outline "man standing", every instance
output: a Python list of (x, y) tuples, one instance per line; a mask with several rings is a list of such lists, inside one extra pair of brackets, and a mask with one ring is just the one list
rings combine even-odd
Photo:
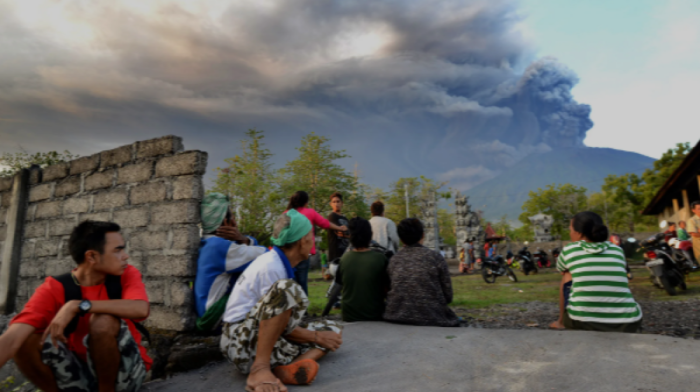
[[(141, 274), (135, 267), (128, 265), (124, 239), (117, 224), (108, 222), (84, 221), (74, 229), (68, 243), (71, 255), (78, 266), (69, 273), (54, 277), (48, 277), (36, 290), (22, 310), (12, 321), (8, 329), (0, 338), (0, 368), (10, 359), (14, 359), (19, 369), (35, 386), (44, 391), (135, 391), (139, 389), (152, 363), (141, 343), (142, 337), (135, 324), (149, 316), (150, 306)], [(66, 296), (79, 298), (66, 301)]]
[(700, 260), (700, 201), (696, 201), (691, 204), (691, 209), (694, 215), (688, 220), (687, 225), (687, 233), (691, 236), (693, 243), (693, 248), (696, 260)]
[[(348, 246), (348, 240), (345, 232), (328, 229), (327, 231), (328, 253), (328, 262), (338, 259), (342, 256)], [(330, 197), (330, 204), (332, 211), (328, 216), (328, 221), (338, 226), (342, 226), (347, 227), (348, 221), (346, 217), (342, 213), (342, 209), (344, 204), (342, 194), (338, 192), (334, 192)]]
[(392, 220), (384, 217), (384, 204), (380, 201), (375, 201), (371, 206), (371, 211), (372, 217), (369, 221), (372, 229), (372, 240), (392, 253), (397, 253), (399, 242), (396, 225)]

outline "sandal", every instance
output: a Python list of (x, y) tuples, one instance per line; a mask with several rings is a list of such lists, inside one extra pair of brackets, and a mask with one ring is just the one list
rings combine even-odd
[(273, 373), (286, 385), (310, 385), (315, 379), (319, 370), (319, 364), (313, 360), (309, 359), (304, 359), (284, 366), (279, 366), (273, 369)]

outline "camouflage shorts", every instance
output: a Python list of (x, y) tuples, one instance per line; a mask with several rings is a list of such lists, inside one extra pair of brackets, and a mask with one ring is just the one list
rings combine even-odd
[[(300, 327), (314, 331), (331, 331), (341, 333), (342, 327), (334, 322), (326, 320), (304, 324), (302, 320), (309, 303), (308, 299), (301, 286), (291, 279), (282, 279), (273, 284), (268, 293), (256, 304), (243, 321), (236, 323), (224, 323), (220, 347), (225, 357), (229, 359), (242, 373), (248, 374), (255, 358), (258, 338), (259, 325), (261, 321), (273, 318), (291, 309), (292, 313), (283, 336), (292, 332), (295, 328)], [(313, 348), (325, 349), (316, 345), (294, 343), (280, 337), (274, 346), (271, 358), (271, 367), (286, 365), (292, 362), (297, 357)]]
[[(58, 341), (58, 347), (53, 346), (50, 335), (44, 342), (42, 348), (42, 361), (52, 369), (59, 390), (69, 392), (98, 391), (97, 380), (91, 357), (88, 355), (88, 363), (83, 362), (75, 353), (71, 351), (62, 343)], [(116, 391), (138, 391), (145, 378), (147, 372), (137, 344), (133, 338), (125, 321), (122, 320), (120, 329), (117, 339), (121, 357), (116, 384)], [(89, 335), (86, 335), (83, 342), (85, 347), (89, 349), (88, 341)]]

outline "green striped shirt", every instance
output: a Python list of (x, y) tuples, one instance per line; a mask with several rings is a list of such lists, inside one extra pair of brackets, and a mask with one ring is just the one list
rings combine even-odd
[(571, 319), (586, 322), (611, 323), (611, 324), (636, 322), (642, 318), (641, 308), (634, 299), (630, 290), (625, 268), (626, 264), (624, 254), (621, 248), (609, 242), (595, 243), (580, 241), (569, 244), (564, 248), (557, 261), (557, 269), (562, 272), (567, 271), (571, 273), (573, 282), (567, 310)]

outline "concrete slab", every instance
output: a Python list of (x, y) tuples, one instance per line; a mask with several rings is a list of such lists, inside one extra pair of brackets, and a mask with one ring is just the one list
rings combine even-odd
[[(347, 326), (344, 333), (344, 344), (338, 352), (332, 353), (321, 361), (320, 375), (311, 387), (289, 387), (290, 391), (496, 391), (518, 392), (541, 391), (608, 391), (612, 392), (699, 391), (698, 381), (700, 342), (653, 335), (640, 335), (565, 331), (414, 327), (381, 323), (356, 323)], [(201, 370), (175, 376), (169, 380), (147, 383), (142, 390), (157, 392), (194, 391), (243, 391), (246, 377), (239, 374), (227, 363), (218, 363)]]

